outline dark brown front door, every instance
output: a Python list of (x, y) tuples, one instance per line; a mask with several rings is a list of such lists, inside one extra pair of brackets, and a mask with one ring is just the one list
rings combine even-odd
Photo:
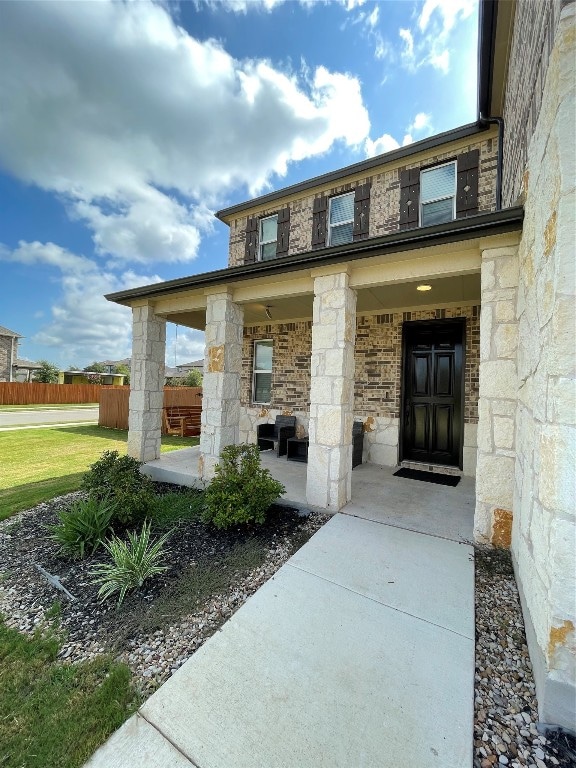
[(462, 413), (463, 403), (463, 378), (464, 320), (448, 320), (435, 322), (406, 322), (403, 327), (404, 367), (403, 380), (402, 459), (406, 460), (454, 466), (461, 466), (463, 423)]

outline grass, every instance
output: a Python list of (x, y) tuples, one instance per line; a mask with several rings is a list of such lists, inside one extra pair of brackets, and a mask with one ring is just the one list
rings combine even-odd
[(9, 628), (0, 620), (0, 767), (5, 768), (79, 768), (106, 739), (137, 707), (131, 683), (129, 667), (102, 656), (92, 661), (74, 665), (66, 665), (56, 660), (59, 640), (53, 635), (28, 638)]
[(17, 405), (0, 405), (0, 413), (5, 412), (33, 411), (56, 410), (65, 410), (87, 408), (97, 408), (99, 404), (95, 403), (91, 404), (82, 403), (80, 404), (39, 404)]
[[(0, 438), (0, 520), (55, 497), (78, 489), (84, 472), (96, 461), (105, 450), (117, 450), (122, 453), (126, 452), (127, 432), (91, 425), (20, 430), (1, 433)], [(161, 451), (165, 452), (198, 444), (198, 438), (184, 438), (163, 436)]]

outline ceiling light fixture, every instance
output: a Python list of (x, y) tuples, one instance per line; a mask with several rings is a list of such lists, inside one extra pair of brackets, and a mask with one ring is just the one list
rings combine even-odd
[(424, 292), (428, 291), (432, 289), (432, 286), (427, 284), (422, 284), (417, 286), (417, 290), (423, 292)]
[(265, 311), (266, 317), (270, 320), (272, 320), (271, 309), (270, 305), (265, 307)]

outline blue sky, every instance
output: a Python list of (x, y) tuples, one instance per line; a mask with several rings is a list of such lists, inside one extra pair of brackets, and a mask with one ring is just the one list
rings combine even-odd
[[(233, 0), (185, 2), (111, 2), (107, 0), (24, 0), (0, 3), (0, 324), (24, 335), (19, 354), (30, 359), (47, 359), (63, 368), (130, 356), (131, 311), (105, 301), (103, 293), (226, 267), (228, 228), (212, 217), (215, 210), (476, 120), (477, 0), (333, 0)], [(175, 326), (168, 324), (167, 363), (182, 362), (203, 357), (203, 333), (180, 328), (175, 349)]]

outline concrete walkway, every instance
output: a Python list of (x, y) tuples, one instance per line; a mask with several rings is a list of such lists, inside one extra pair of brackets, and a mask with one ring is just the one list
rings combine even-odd
[[(383, 516), (382, 509), (356, 508), (363, 515), (337, 514), (199, 649), (88, 762), (89, 768), (317, 768), (470, 768), (472, 764), (474, 657), (474, 582), (473, 549), (467, 544), (366, 518)], [(420, 499), (426, 498), (431, 485), (418, 483)], [(437, 506), (436, 526), (441, 533), (442, 505)], [(454, 489), (439, 486), (449, 496)]]

